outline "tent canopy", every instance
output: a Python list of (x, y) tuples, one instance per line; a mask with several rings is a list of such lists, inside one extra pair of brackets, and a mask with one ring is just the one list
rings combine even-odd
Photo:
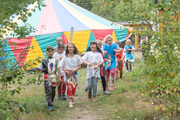
[[(66, 45), (70, 40), (70, 33), (71, 27), (74, 27), (72, 42), (76, 45), (80, 52), (85, 52), (91, 41), (98, 39), (103, 40), (106, 35), (113, 35), (114, 41), (118, 40), (119, 41), (124, 41), (128, 36), (128, 29), (121, 25), (113, 24), (112, 22), (105, 19), (72, 3), (66, 0), (44, 0), (45, 7), (41, 7), (40, 11), (37, 6), (37, 2), (29, 6), (29, 12), (32, 15), (28, 18), (26, 23), (28, 23), (36, 29), (35, 32), (30, 33), (28, 37), (18, 40), (17, 37), (13, 37), (13, 31), (8, 31), (8, 36), (4, 36), (10, 44), (7, 48), (10, 54), (7, 57), (11, 59), (14, 58), (16, 59), (12, 62), (16, 62), (19, 66), (24, 64), (25, 61), (34, 60), (38, 57), (45, 58), (44, 54), (47, 46), (52, 45), (54, 48), (56, 45), (56, 37), (62, 37)], [(20, 16), (16, 16), (13, 20), (13, 22), (17, 22), (20, 27), (26, 24), (23, 21), (16, 19)], [(35, 8), (35, 12), (31, 11)]]

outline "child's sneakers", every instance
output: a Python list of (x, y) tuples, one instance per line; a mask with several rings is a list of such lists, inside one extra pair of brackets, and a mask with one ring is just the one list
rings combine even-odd
[(56, 99), (60, 100), (61, 99), (61, 95), (58, 95), (58, 98)]
[(54, 111), (54, 110), (53, 106), (49, 106), (49, 111)]
[(66, 100), (66, 98), (65, 94), (62, 94), (62, 99), (65, 100)]
[(107, 91), (104, 91), (103, 94), (106, 95), (110, 95), (111, 93)]
[(122, 76), (119, 77), (122, 79)]
[(110, 85), (110, 90), (113, 91), (114, 90), (112, 85), (111, 87)]
[(92, 101), (96, 101), (97, 100), (95, 96), (94, 98), (93, 96)]
[(69, 102), (69, 107), (72, 108), (73, 107), (73, 103), (71, 102)]
[(91, 99), (92, 98), (92, 94), (90, 93), (88, 93), (88, 98)]
[(126, 73), (130, 72), (128, 71), (127, 69)]
[(84, 92), (88, 92), (88, 86), (86, 86), (84, 90), (86, 91)]

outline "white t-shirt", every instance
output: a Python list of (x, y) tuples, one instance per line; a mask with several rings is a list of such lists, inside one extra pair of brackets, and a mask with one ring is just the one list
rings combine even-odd
[(75, 70), (78, 66), (82, 64), (83, 62), (80, 57), (80, 56), (75, 54), (73, 57), (70, 57), (64, 56), (61, 62), (61, 66), (63, 67), (64, 66), (66, 70)]
[[(62, 59), (61, 60), (58, 58), (65, 56), (65, 52), (64, 50), (62, 54), (60, 54), (57, 52), (56, 51), (53, 55), (54, 58), (59, 59), (58, 66), (59, 69), (60, 67), (61, 75), (62, 77), (65, 73), (62, 69), (62, 67), (60, 66)], [(57, 70), (57, 74), (58, 76), (58, 72)]]
[(103, 58), (101, 54), (98, 52), (94, 52), (90, 51), (86, 53), (82, 58), (82, 60), (84, 60), (91, 64), (93, 64), (91, 67), (87, 66), (87, 79), (94, 77), (96, 77), (100, 78), (100, 67), (98, 67), (95, 71), (94, 68), (98, 63), (103, 62)]
[(65, 56), (65, 52), (64, 50), (62, 54), (61, 54), (57, 52), (56, 51), (53, 55), (54, 58), (59, 59), (61, 57)]

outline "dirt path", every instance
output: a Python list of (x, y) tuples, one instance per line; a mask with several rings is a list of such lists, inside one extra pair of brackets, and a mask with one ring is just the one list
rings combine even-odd
[[(94, 103), (90, 100), (84, 95), (83, 96), (77, 97), (75, 97), (75, 103), (74, 108), (71, 109), (71, 108), (66, 112), (67, 114), (70, 113), (72, 114), (67, 118), (64, 120), (103, 120), (103, 117), (102, 116), (97, 114), (95, 110), (92, 107), (94, 106), (90, 105)], [(74, 115), (72, 115), (73, 112)]]

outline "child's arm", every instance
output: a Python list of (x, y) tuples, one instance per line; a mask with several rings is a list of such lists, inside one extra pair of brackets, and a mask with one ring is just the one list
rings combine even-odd
[(126, 53), (123, 52), (122, 54), (121, 61), (124, 60)]
[(122, 50), (117, 50), (115, 48), (113, 51), (118, 53)]
[(60, 67), (58, 69), (59, 81), (60, 82), (62, 82), (61, 78), (61, 74)]
[(101, 62), (97, 64), (94, 68), (95, 69), (96, 69), (100, 66), (103, 65), (104, 61), (101, 61)]
[(121, 50), (121, 49), (117, 44), (117, 48), (112, 51), (119, 53)]
[(77, 70), (81, 68), (81, 65), (77, 65), (79, 66), (74, 70), (73, 69), (70, 73), (72, 74), (70, 75), (74, 75), (74, 74)]
[(138, 51), (135, 49), (128, 49), (132, 51)]
[(62, 68), (65, 73), (69, 76), (71, 76), (71, 73), (64, 68), (64, 65)]
[(130, 47), (132, 48), (127, 50), (136, 51), (137, 51), (134, 47)]
[(39, 71), (38, 82), (39, 86), (40, 84), (40, 80), (42, 72), (41, 68)]
[(87, 62), (88, 61), (83, 60), (83, 63), (89, 66), (89, 67), (93, 65)]
[(59, 57), (60, 61), (64, 56), (61, 56), (63, 57)]
[(107, 51), (104, 51), (104, 55), (108, 54), (107, 53)]
[(121, 59), (121, 61), (124, 59), (125, 55), (123, 55)]

